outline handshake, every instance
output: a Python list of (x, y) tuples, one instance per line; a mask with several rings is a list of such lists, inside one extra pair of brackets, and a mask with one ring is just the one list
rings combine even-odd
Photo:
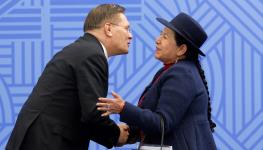
[(119, 147), (122, 146), (127, 143), (127, 142), (129, 135), (129, 126), (127, 124), (121, 123), (122, 124), (118, 124), (118, 125), (120, 129), (120, 134), (117, 145), (115, 145)]

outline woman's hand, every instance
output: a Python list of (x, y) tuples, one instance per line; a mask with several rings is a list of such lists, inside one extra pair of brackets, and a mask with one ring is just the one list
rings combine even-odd
[(109, 116), (111, 114), (117, 114), (121, 113), (125, 104), (125, 102), (117, 93), (113, 92), (112, 92), (112, 96), (115, 98), (98, 98), (99, 101), (101, 101), (96, 104), (98, 106), (97, 110), (102, 111), (107, 111), (101, 115), (104, 116)]

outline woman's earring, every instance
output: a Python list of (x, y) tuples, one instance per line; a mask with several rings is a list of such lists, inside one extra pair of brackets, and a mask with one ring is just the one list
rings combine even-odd
[(178, 58), (176, 58), (175, 63), (179, 62), (178, 61)]

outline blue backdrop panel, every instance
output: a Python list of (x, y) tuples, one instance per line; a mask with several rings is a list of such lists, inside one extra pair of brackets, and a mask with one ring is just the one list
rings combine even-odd
[[(154, 59), (155, 41), (163, 26), (154, 19), (160, 17), (170, 20), (179, 12), (184, 11), (199, 21), (208, 33), (209, 37), (203, 48), (207, 56), (201, 59), (209, 84), (210, 93), (212, 98), (213, 118), (217, 124), (216, 131), (214, 137), (219, 150), (263, 150), (263, 78), (263, 37), (263, 2), (259, 0), (228, 0), (222, 1), (212, 0), (98, 0), (0, 0), (0, 150), (3, 150), (14, 125), (17, 115), (38, 79), (46, 64), (54, 54), (83, 34), (83, 22), (90, 9), (101, 3), (119, 3), (126, 7), (126, 13), (131, 24), (133, 39), (128, 55), (109, 58), (110, 69), (109, 92), (113, 90), (121, 94), (125, 100), (136, 104), (143, 89), (150, 81), (154, 74), (163, 64)], [(91, 141), (90, 149), (95, 150), (107, 149)], [(127, 149), (136, 148), (136, 144), (112, 149)], [(119, 116), (115, 115), (111, 118), (118, 122)]]

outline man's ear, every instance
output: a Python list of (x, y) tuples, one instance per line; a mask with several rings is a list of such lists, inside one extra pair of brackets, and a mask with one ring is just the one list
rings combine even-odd
[(111, 38), (112, 34), (112, 27), (110, 23), (105, 23), (104, 26), (104, 31), (106, 35), (106, 36), (110, 36)]
[(181, 44), (177, 53), (178, 56), (181, 56), (186, 54), (187, 49), (187, 45), (186, 44), (182, 44), (182, 46)]

